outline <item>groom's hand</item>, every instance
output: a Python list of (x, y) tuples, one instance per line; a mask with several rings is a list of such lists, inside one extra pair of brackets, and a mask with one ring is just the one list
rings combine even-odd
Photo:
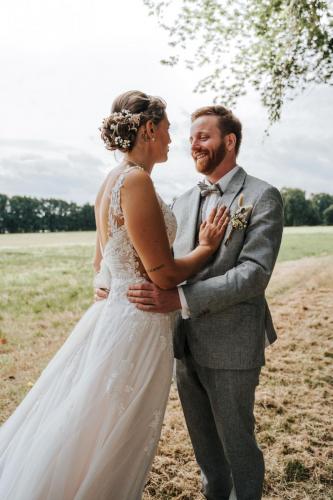
[(160, 313), (169, 313), (181, 309), (181, 306), (179, 296), (178, 289), (174, 288), (170, 290), (162, 290), (153, 283), (145, 282), (147, 283), (134, 284), (129, 287), (127, 295), (130, 302), (135, 303), (136, 307), (141, 310), (146, 311)]
[(94, 302), (95, 302), (107, 299), (107, 298), (109, 294), (109, 290), (108, 290), (104, 288), (97, 288), (96, 290), (95, 288), (94, 298)]

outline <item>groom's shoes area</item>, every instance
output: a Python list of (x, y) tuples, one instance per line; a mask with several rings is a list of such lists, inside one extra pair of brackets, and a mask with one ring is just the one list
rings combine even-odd
[(237, 500), (237, 498), (233, 490), (229, 497), (223, 496), (217, 496), (211, 497), (213, 496), (206, 496), (204, 495), (206, 500)]
[[(201, 469), (201, 475), (202, 483), (201, 492), (206, 500), (236, 500), (236, 496), (231, 496), (234, 489), (232, 486), (231, 479), (226, 481), (223, 488), (218, 484), (214, 487), (211, 480), (209, 485), (208, 482)], [(217, 478), (217, 482), (220, 483), (220, 478)]]
[(203, 489), (201, 491), (203, 494), (206, 500), (237, 500), (237, 498), (235, 494), (235, 490), (233, 489), (230, 495), (227, 496), (223, 495), (224, 496), (218, 495), (206, 495)]
[(231, 492), (230, 495), (226, 496), (216, 495), (208, 495), (208, 497), (205, 493), (204, 489), (203, 487), (201, 491), (205, 497), (206, 500), (237, 500), (236, 492), (235, 491), (234, 487), (233, 487)]
[(203, 495), (204, 495), (206, 500), (237, 500), (237, 499), (234, 487), (229, 495), (227, 496), (215, 495), (209, 495), (207, 496), (204, 491), (204, 487), (202, 490)]

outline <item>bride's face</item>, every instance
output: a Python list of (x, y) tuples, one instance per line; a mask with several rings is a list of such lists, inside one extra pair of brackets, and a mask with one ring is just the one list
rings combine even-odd
[(155, 140), (152, 144), (154, 148), (155, 156), (155, 163), (161, 163), (167, 161), (168, 157), (169, 145), (171, 142), (169, 131), (170, 124), (166, 114), (162, 121), (156, 126), (155, 133)]

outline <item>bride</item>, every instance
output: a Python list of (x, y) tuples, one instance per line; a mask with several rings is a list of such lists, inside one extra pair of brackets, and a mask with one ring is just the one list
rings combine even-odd
[(173, 314), (156, 314), (140, 311), (126, 299), (129, 284), (150, 280), (161, 288), (172, 288), (198, 271), (216, 250), (224, 234), (228, 221), (226, 207), (213, 211), (200, 228), (198, 245), (190, 254), (175, 260), (170, 249), (176, 233), (176, 223), (172, 212), (155, 191), (150, 175), (154, 164), (166, 161), (170, 139), (165, 104), (161, 99), (134, 90), (123, 94), (114, 101), (110, 116), (104, 120), (101, 128), (102, 138), (109, 150), (119, 150), (125, 154), (122, 163), (109, 173), (98, 194), (95, 208), (97, 232), (96, 264), (100, 267), (98, 277), (111, 291), (107, 300), (94, 303), (82, 317), (64, 344), (44, 370), (34, 386), (0, 430), (0, 499), (6, 500), (140, 500), (157, 445), (169, 391), (173, 364), (172, 341)]

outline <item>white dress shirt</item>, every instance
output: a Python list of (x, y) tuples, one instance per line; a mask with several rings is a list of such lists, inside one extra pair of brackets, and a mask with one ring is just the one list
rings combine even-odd
[[(205, 197), (202, 201), (201, 214), (201, 218), (200, 223), (207, 218), (212, 209), (216, 207), (220, 203), (221, 199), (221, 194), (214, 192), (212, 192)], [(220, 188), (222, 193), (224, 193), (229, 183), (240, 167), (237, 165), (222, 177), (214, 184), (218, 184)], [(182, 286), (178, 284), (178, 289), (179, 297), (181, 305), (181, 313), (183, 319), (189, 319), (191, 315)], [(205, 177), (204, 182), (208, 184), (211, 184), (209, 180)]]

